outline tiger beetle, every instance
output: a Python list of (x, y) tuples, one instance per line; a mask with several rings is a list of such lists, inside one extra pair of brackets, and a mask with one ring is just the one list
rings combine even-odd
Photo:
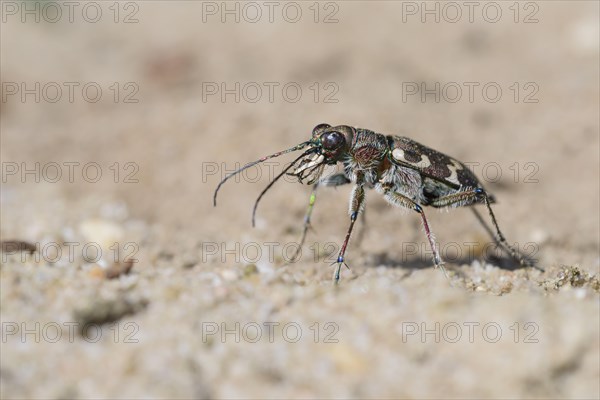
[[(484, 203), (495, 229), (495, 235), (474, 207), (469, 207), (499, 247), (523, 266), (535, 267), (535, 262), (520, 253), (507, 242), (499, 227), (491, 206), (495, 201), (494, 197), (485, 190), (475, 175), (462, 162), (416, 142), (406, 137), (379, 134), (369, 130), (342, 125), (334, 127), (327, 124), (319, 124), (313, 129), (311, 139), (288, 149), (264, 157), (248, 164), (228, 175), (217, 185), (213, 199), (215, 207), (219, 189), (230, 178), (248, 168), (272, 158), (295, 151), (304, 150), (302, 154), (286, 166), (262, 191), (254, 204), (252, 222), (254, 227), (257, 206), (264, 194), (285, 174), (297, 177), (299, 181), (313, 186), (304, 222), (304, 228), (298, 250), (303, 246), (310, 223), (310, 219), (316, 199), (316, 191), (319, 186), (338, 186), (353, 183), (349, 207), (350, 223), (336, 262), (337, 266), (333, 275), (334, 283), (338, 283), (342, 265), (348, 267), (344, 258), (351, 234), (358, 216), (363, 210), (365, 202), (365, 188), (373, 188), (382, 195), (386, 201), (395, 206), (411, 209), (420, 215), (424, 230), (433, 254), (433, 261), (447, 276), (423, 208), (427, 206), (438, 208), (469, 206)], [(325, 166), (343, 163), (343, 172), (322, 178)]]

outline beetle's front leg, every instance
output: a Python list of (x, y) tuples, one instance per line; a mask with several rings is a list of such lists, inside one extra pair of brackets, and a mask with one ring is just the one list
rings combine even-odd
[(351, 194), (349, 211), (350, 217), (350, 224), (347, 233), (336, 262), (337, 264), (334, 275), (334, 282), (336, 285), (339, 281), (342, 263), (347, 266), (344, 262), (344, 257), (349, 240), (356, 220), (363, 207), (365, 200), (365, 193), (363, 184), (359, 184), (355, 185)]
[(314, 184), (309, 199), (309, 204), (304, 219), (303, 230), (299, 245), (295, 253), (291, 259), (291, 262), (295, 262), (301, 253), (301, 250), (305, 242), (308, 231), (311, 227), (311, 218), (316, 200), (316, 194), (318, 187), (322, 186), (335, 187), (347, 184), (351, 182), (345, 175), (340, 173), (321, 180)]
[(448, 276), (443, 266), (443, 263), (437, 249), (433, 234), (430, 229), (426, 216), (422, 207), (411, 199), (400, 193), (393, 191), (391, 185), (382, 185), (384, 198), (391, 204), (396, 206), (408, 208), (418, 212), (421, 217), (424, 229), (432, 251), (435, 265), (441, 269), (448, 278)]

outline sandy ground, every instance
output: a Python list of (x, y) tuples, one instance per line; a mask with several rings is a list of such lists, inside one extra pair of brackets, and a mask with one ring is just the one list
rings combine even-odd
[[(221, 2), (100, 2), (90, 7), (77, 3), (72, 12), (62, 3), (38, 2), (40, 21), (23, 11), (21, 3), (2, 2), (1, 44), (1, 155), (2, 159), (0, 305), (2, 329), (0, 376), (2, 398), (331, 398), (596, 398), (600, 397), (599, 214), (599, 11), (597, 2), (477, 3), (474, 10), (432, 2), (426, 7), (439, 10), (439, 22), (418, 2), (275, 3), (272, 16), (266, 3), (227, 3), (240, 14), (226, 14)], [(451, 278), (434, 269), (418, 217), (387, 205), (376, 193), (368, 193), (366, 219), (351, 242), (340, 286), (331, 285), (332, 263), (346, 231), (349, 187), (319, 191), (311, 231), (299, 262), (287, 263), (300, 234), (311, 188), (288, 180), (280, 182), (262, 199), (254, 230), (250, 220), (254, 199), (287, 159), (277, 159), (223, 186), (216, 209), (211, 195), (222, 176), (240, 165), (308, 139), (313, 126), (322, 122), (358, 126), (389, 134), (405, 135), (469, 163), (498, 201), (494, 208), (507, 239), (538, 259), (545, 272), (520, 268), (490, 250), (489, 239), (467, 209), (427, 213)]]

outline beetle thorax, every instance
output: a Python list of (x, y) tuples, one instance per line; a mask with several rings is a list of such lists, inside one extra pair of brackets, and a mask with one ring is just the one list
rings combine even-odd
[(366, 183), (373, 184), (377, 181), (379, 170), (387, 149), (387, 144), (385, 136), (366, 130), (358, 129), (352, 145), (347, 157), (344, 161), (345, 170), (352, 181), (357, 181), (357, 175), (361, 175)]

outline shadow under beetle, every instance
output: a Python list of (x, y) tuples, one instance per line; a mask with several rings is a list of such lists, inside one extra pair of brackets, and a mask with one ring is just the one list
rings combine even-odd
[[(327, 124), (319, 124), (313, 130), (311, 139), (286, 150), (275, 153), (248, 164), (228, 175), (217, 185), (213, 199), (215, 207), (219, 189), (228, 179), (246, 169), (272, 158), (295, 151), (304, 150), (302, 154), (286, 166), (267, 186), (260, 194), (254, 205), (252, 219), (254, 225), (257, 206), (264, 194), (285, 174), (296, 176), (301, 183), (312, 184), (313, 188), (304, 222), (304, 228), (298, 251), (304, 243), (316, 197), (316, 191), (319, 186), (338, 186), (353, 183), (349, 207), (350, 223), (336, 262), (337, 266), (333, 277), (335, 284), (339, 281), (341, 266), (345, 265), (344, 258), (351, 234), (358, 216), (365, 204), (365, 188), (373, 188), (392, 205), (413, 210), (419, 214), (432, 251), (435, 265), (445, 271), (423, 208), (427, 206), (438, 208), (468, 206), (476, 204), (485, 204), (495, 230), (495, 235), (474, 207), (469, 207), (494, 240), (505, 252), (524, 266), (535, 266), (534, 261), (524, 256), (508, 243), (501, 231), (491, 207), (494, 197), (485, 190), (477, 178), (464, 164), (457, 160), (405, 137), (379, 134), (369, 130), (342, 125), (334, 127)], [(325, 165), (334, 165), (342, 162), (344, 172), (322, 178)]]

